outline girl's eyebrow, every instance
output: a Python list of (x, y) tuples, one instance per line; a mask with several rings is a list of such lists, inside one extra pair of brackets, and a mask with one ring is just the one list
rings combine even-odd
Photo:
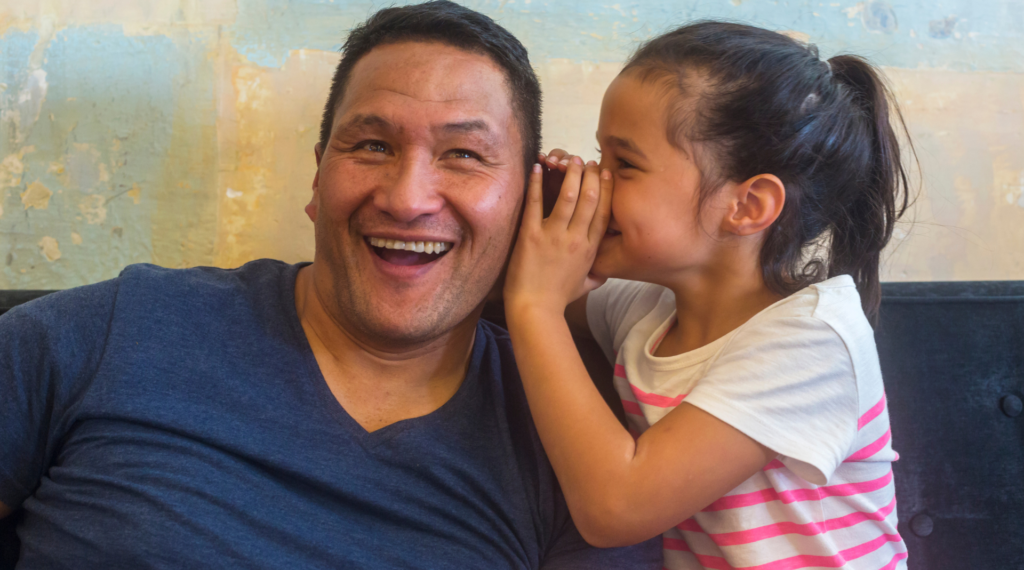
[(608, 145), (630, 152), (644, 159), (647, 159), (646, 155), (642, 152), (637, 144), (630, 139), (614, 136), (609, 136), (605, 138)]

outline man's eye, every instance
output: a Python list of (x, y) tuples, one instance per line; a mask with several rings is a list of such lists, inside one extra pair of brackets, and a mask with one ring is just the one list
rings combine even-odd
[(379, 141), (366, 141), (368, 142), (361, 143), (358, 148), (370, 151), (376, 153), (387, 153), (387, 148), (385, 144)]
[(463, 149), (456, 149), (449, 151), (448, 156), (452, 158), (465, 159), (477, 159), (480, 157), (476, 153)]

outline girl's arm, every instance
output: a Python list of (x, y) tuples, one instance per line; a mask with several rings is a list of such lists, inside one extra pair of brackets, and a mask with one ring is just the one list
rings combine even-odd
[(539, 434), (561, 485), (574, 520), (583, 537), (594, 546), (617, 546), (637, 543), (662, 533), (720, 497), (757, 472), (775, 456), (772, 451), (715, 417), (684, 402), (634, 441), (605, 404), (589, 376), (575, 348), (565, 316), (567, 304), (601, 283), (587, 274), (608, 221), (611, 189), (611, 174), (574, 158), (551, 216), (542, 220), (541, 176), (538, 167), (532, 172), (522, 227), (510, 265), (505, 291), (506, 315), (516, 359)]

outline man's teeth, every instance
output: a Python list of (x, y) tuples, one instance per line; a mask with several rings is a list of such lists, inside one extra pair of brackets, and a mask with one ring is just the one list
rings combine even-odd
[(437, 242), (411, 241), (407, 242), (398, 240), (370, 237), (369, 240), (370, 245), (374, 247), (382, 247), (388, 249), (403, 250), (431, 254), (440, 253), (450, 248), (450, 245), (446, 242)]

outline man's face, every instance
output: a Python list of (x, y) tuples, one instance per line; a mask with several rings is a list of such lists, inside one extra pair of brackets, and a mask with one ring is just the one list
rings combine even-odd
[[(485, 56), (437, 43), (408, 42), (376, 47), (356, 63), (336, 112), (327, 148), (318, 149), (318, 172), (313, 184), (313, 199), (306, 209), (316, 227), (315, 279), (321, 300), (342, 326), (372, 342), (425, 342), (445, 334), (474, 313), (493, 286), (506, 261), (515, 231), (524, 185), (521, 143), (502, 70)], [(441, 253), (425, 252), (440, 243)], [(422, 252), (408, 251), (422, 243)]]

